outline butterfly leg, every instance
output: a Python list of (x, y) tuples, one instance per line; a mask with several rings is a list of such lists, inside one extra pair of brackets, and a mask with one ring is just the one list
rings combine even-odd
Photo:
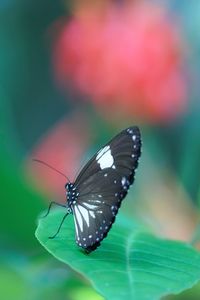
[(49, 237), (49, 239), (54, 239), (56, 237), (60, 230), (63, 224), (65, 219), (69, 214), (68, 212), (67, 214), (65, 214), (61, 222), (57, 231), (53, 236)]
[(66, 205), (58, 203), (54, 201), (52, 201), (49, 206), (46, 214), (43, 216), (41, 217), (43, 218), (47, 217), (47, 216), (49, 213), (51, 209), (52, 205), (58, 205), (56, 206), (66, 207)]

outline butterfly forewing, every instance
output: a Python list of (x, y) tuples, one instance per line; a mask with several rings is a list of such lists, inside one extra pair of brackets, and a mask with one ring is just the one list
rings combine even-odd
[(74, 217), (76, 232), (76, 241), (79, 246), (90, 252), (98, 247), (100, 243), (107, 234), (114, 221), (122, 200), (124, 199), (130, 186), (134, 180), (134, 175), (138, 164), (138, 160), (141, 152), (141, 141), (139, 129), (136, 127), (131, 127), (124, 130), (98, 151), (96, 155), (87, 163), (78, 176), (74, 184), (79, 194), (76, 204), (72, 205), (72, 209)]

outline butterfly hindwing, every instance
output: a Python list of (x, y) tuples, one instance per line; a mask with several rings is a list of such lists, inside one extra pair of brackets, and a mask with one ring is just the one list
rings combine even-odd
[(78, 192), (78, 197), (75, 205), (71, 207), (73, 211), (76, 231), (76, 241), (78, 245), (89, 252), (97, 248), (107, 234), (111, 227), (114, 221), (122, 200), (124, 199), (130, 186), (134, 180), (134, 175), (138, 164), (138, 160), (141, 152), (141, 141), (139, 129), (136, 127), (131, 127), (124, 130), (98, 151), (82, 170), (75, 181), (74, 186)]

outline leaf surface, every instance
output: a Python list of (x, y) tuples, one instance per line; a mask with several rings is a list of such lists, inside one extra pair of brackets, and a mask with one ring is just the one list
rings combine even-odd
[(52, 240), (47, 238), (55, 233), (65, 212), (56, 210), (51, 212), (46, 218), (40, 219), (38, 227), (36, 231), (36, 236), (42, 245), (54, 256), (90, 280), (93, 286), (101, 295), (107, 299), (124, 300), (122, 299), (151, 300), (158, 299), (162, 296), (175, 293), (175, 294), (193, 286), (200, 278), (200, 254), (189, 245), (181, 242), (160, 239), (146, 232), (141, 228), (125, 218), (119, 215), (116, 222), (106, 238), (98, 249), (88, 255), (83, 252), (75, 243), (73, 217), (69, 216), (63, 226), (58, 236)]

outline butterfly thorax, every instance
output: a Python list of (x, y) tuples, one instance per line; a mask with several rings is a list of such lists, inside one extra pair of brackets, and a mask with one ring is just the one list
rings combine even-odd
[(72, 213), (72, 206), (76, 204), (79, 193), (78, 193), (76, 188), (73, 183), (67, 183), (65, 186), (66, 192), (67, 208), (69, 213)]

